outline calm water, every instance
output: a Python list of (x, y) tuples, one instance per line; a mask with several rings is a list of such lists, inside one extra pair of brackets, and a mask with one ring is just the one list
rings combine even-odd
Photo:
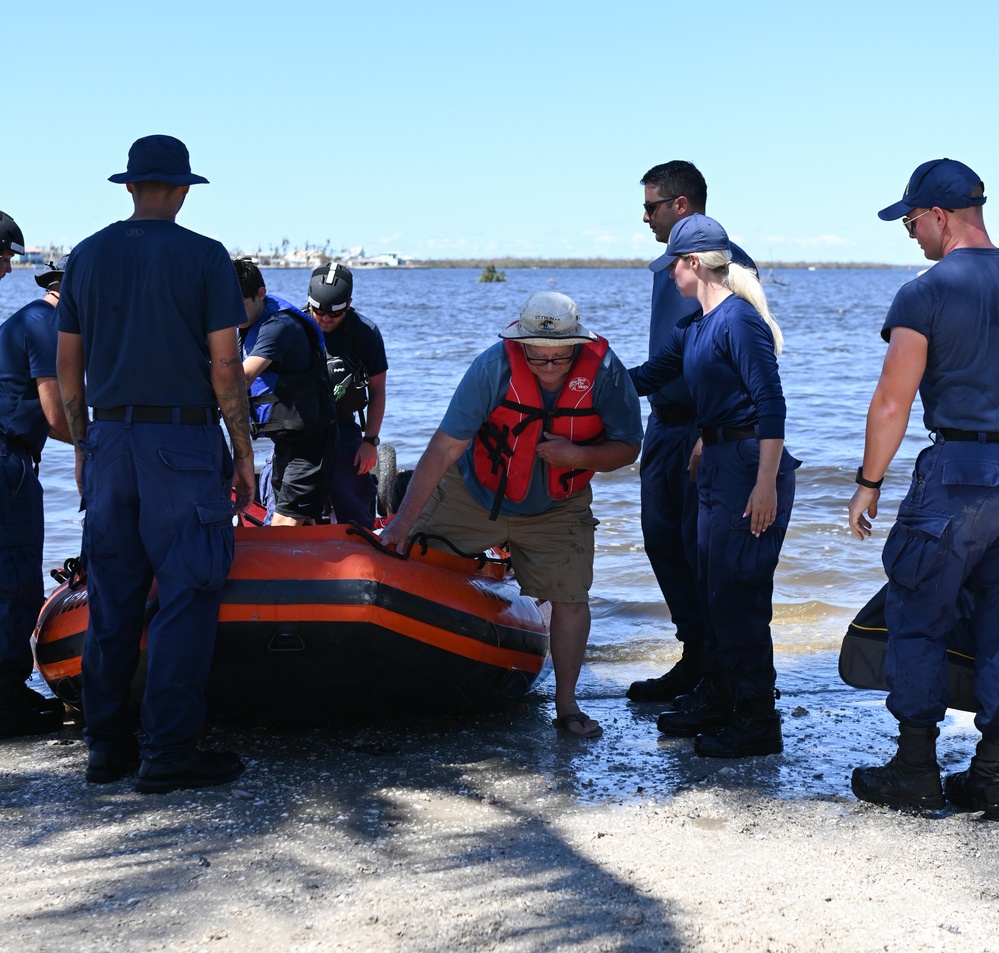
[[(926, 438), (918, 408), (897, 461), (887, 476), (873, 540), (861, 544), (847, 531), (845, 506), (854, 489), (853, 474), (861, 459), (866, 408), (886, 349), (877, 331), (894, 293), (915, 271), (893, 270), (784, 270), (766, 288), (787, 342), (779, 363), (789, 410), (787, 446), (801, 460), (794, 513), (776, 580), (774, 637), (779, 652), (813, 652), (836, 648), (850, 617), (881, 584), (880, 549), (907, 483), (909, 467)], [(478, 270), (365, 270), (355, 273), (355, 306), (381, 326), (389, 355), (388, 410), (381, 438), (395, 446), (399, 467), (414, 465), (436, 426), (466, 365), (516, 314), (520, 304), (531, 292), (553, 288), (576, 299), (584, 322), (607, 337), (626, 365), (639, 362), (646, 356), (651, 275), (644, 269), (582, 270), (509, 270), (505, 284), (479, 284)], [(661, 636), (673, 629), (643, 552), (638, 505), (638, 465), (596, 478), (594, 511), (600, 522), (593, 600), (594, 620), (590, 661), (622, 678), (658, 665), (676, 643)], [(46, 570), (79, 553), (80, 526), (70, 449), (50, 440), (41, 463), (47, 514)], [(0, 319), (40, 294), (29, 271), (17, 270), (0, 284)], [(304, 301), (309, 271), (268, 270), (268, 289), (296, 303)]]

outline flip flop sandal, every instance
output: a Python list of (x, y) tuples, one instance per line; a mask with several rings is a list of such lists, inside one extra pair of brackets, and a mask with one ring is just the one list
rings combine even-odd
[(569, 726), (573, 723), (577, 723), (581, 726), (592, 720), (585, 713), (579, 712), (574, 712), (552, 719), (552, 725), (557, 731), (561, 731), (576, 738), (587, 739), (595, 739), (600, 737), (604, 731), (598, 724), (596, 728), (584, 733), (579, 733), (572, 730)]

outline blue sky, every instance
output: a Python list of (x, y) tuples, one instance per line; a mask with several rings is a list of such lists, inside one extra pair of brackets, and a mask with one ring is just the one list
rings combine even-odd
[(72, 244), (111, 221), (131, 214), (127, 192), (105, 178), (124, 169), (130, 142), (151, 132), (176, 135), (189, 145), (193, 168), (212, 182), (193, 188), (179, 222), (246, 251), (288, 242), (435, 258), (502, 256), (654, 258), (661, 250), (642, 219), (640, 177), (651, 165), (674, 158), (694, 160), (709, 182), (708, 209), (756, 259), (920, 263), (922, 255), (898, 223), (881, 223), (875, 212), (899, 198), (911, 170), (927, 159), (948, 156), (968, 163), (999, 196), (999, 124), (995, 119), (999, 3), (990, 2), (758, 2), (506, 2), (494, 5), (444, 2), (217, 3), (57, 3), (4, 5), (4, 176), (0, 205), (21, 224), (28, 245)]

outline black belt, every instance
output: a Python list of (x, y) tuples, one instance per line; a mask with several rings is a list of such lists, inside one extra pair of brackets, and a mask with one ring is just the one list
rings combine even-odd
[(693, 409), (674, 404), (650, 404), (651, 412), (660, 422), (666, 425), (674, 425), (691, 422), (695, 419)]
[(721, 427), (719, 428), (701, 428), (700, 432), (703, 443), (710, 446), (722, 443), (754, 438), (757, 436), (756, 429), (752, 427), (741, 428)]
[(16, 452), (22, 452), (32, 457), (33, 452), (23, 439), (15, 435), (6, 434), (8, 435), (0, 435), (0, 440), (4, 441), (8, 450)]
[(999, 443), (999, 432), (977, 431), (970, 431), (947, 428), (938, 428), (936, 432), (949, 441), (981, 442), (986, 443)]
[(106, 408), (93, 408), (93, 418), (96, 421), (124, 422), (129, 419), (132, 423), (148, 423), (171, 424), (175, 423), (175, 412), (179, 412), (176, 423), (188, 425), (201, 425), (219, 422), (220, 416), (218, 408), (187, 406), (181, 407), (134, 405)]

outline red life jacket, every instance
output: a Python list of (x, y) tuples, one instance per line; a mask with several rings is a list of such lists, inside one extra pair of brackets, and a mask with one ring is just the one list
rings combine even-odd
[[(582, 345), (552, 409), (545, 410), (539, 382), (527, 362), (523, 346), (509, 339), (505, 345), (511, 368), (511, 376), (505, 396), (491, 413), (477, 435), (473, 456), (476, 477), (483, 486), (497, 493), (489, 518), (496, 519), (504, 497), (518, 504), (526, 498), (536, 460), (535, 449), (545, 431), (562, 436), (576, 444), (589, 445), (602, 443), (606, 437), (603, 423), (593, 405), (593, 389), (600, 366), (608, 347), (607, 339), (599, 338), (594, 342)], [(549, 495), (555, 500), (565, 499), (588, 484), (595, 471), (547, 466)]]

